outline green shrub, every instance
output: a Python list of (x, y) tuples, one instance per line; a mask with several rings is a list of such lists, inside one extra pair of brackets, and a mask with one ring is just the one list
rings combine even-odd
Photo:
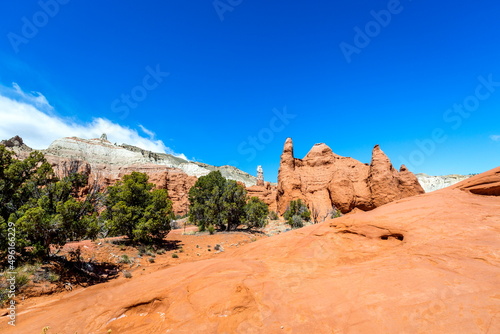
[[(310, 221), (311, 217), (311, 213), (308, 209), (306, 205), (299, 199), (297, 200), (291, 201), (287, 209), (284, 214), (284, 217), (288, 224), (293, 228), (297, 228), (302, 227), (305, 221)], [(300, 219), (300, 223), (299, 221), (298, 217)], [(297, 218), (293, 218), (296, 216)]]
[(16, 275), (16, 289), (19, 290), (30, 282), (30, 275), (26, 273), (24, 273), (18, 272)]
[(278, 213), (274, 211), (270, 211), (268, 217), (271, 220), (278, 220), (279, 218)]
[(304, 226), (304, 221), (301, 216), (297, 215), (293, 215), (295, 216), (292, 216), (290, 226), (295, 229), (296, 228), (300, 228)]
[(269, 211), (268, 205), (258, 198), (256, 197), (251, 197), (248, 201), (244, 208), (245, 212), (245, 220), (248, 228), (263, 228), (267, 223), (267, 218)]
[(213, 235), (215, 231), (215, 227), (213, 225), (209, 225), (207, 231), (208, 229), (209, 234), (212, 235)]
[(172, 256), (172, 258), (179, 258), (179, 256), (175, 253), (173, 253)]
[[(26, 264), (21, 266), (17, 268), (13, 271), (6, 269), (1, 273), (0, 272), (0, 277), (9, 277), (14, 276), (16, 280), (16, 290), (19, 291), (28, 284), (32, 281), (32, 277), (41, 266), (40, 262), (35, 264)], [(1, 281), (0, 286), (0, 290), (3, 290), (3, 285), (8, 284)], [(13, 274), (7, 274), (7, 272), (11, 273)], [(36, 276), (33, 280), (35, 281)]]
[(152, 183), (148, 183), (148, 176), (144, 173), (133, 172), (123, 177), (122, 181), (118, 181), (115, 185), (108, 188), (108, 195), (105, 202), (105, 210), (102, 215), (112, 235), (125, 235), (131, 240), (145, 244), (150, 244), (156, 241), (163, 239), (170, 230), (170, 225), (173, 215), (172, 204), (165, 189), (158, 189), (152, 190), (154, 186)]
[(342, 215), (341, 211), (334, 207), (334, 209), (333, 207), (330, 213), (330, 217), (333, 218), (338, 218), (342, 216)]
[[(101, 196), (98, 192), (98, 187), (90, 187), (88, 194), (84, 196), (83, 200), (77, 200), (81, 195), (81, 191), (88, 183), (88, 176), (76, 172), (80, 164), (71, 164), (65, 172), (66, 176), (60, 179), (56, 177), (52, 168), (41, 152), (33, 152), (24, 160), (12, 159), (12, 153), (0, 144), (0, 235), (6, 235), (7, 224), (15, 223), (16, 233), (16, 246), (20, 253), (20, 260), (32, 258), (48, 259), (51, 245), (58, 247), (62, 246), (69, 240), (79, 240), (87, 238), (95, 238), (100, 229), (97, 219), (97, 214)], [(6, 249), (7, 238), (0, 238), (0, 258)]]
[(129, 264), (132, 262), (128, 255), (124, 254), (119, 258), (118, 263)]
[(189, 191), (189, 200), (190, 204), (189, 211), (189, 221), (197, 225), (202, 232), (208, 229), (211, 225), (215, 228), (228, 231), (233, 230), (241, 224), (245, 216), (244, 207), (246, 203), (246, 189), (235, 181), (224, 179), (219, 171), (213, 171), (207, 175), (199, 178), (195, 184)]
[(58, 274), (51, 272), (49, 272), (48, 276), (48, 280), (53, 283), (59, 281), (60, 277)]

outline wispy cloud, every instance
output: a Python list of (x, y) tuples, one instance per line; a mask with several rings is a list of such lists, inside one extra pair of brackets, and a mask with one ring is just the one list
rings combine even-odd
[(139, 127), (142, 131), (143, 132), (147, 135), (148, 135), (150, 139), (154, 139), (156, 135), (154, 132), (144, 127), (143, 125), (139, 124)]
[(12, 87), (0, 86), (0, 139), (8, 139), (16, 135), (21, 136), (27, 145), (36, 149), (42, 149), (48, 147), (52, 141), (59, 138), (74, 136), (82, 138), (97, 138), (106, 133), (110, 142), (125, 143), (155, 152), (172, 154), (188, 160), (184, 154), (178, 154), (164, 144), (162, 140), (155, 139), (155, 133), (139, 124), (139, 129), (149, 137), (142, 137), (137, 130), (118, 124), (103, 118), (95, 118), (89, 123), (79, 124), (71, 120), (64, 119), (54, 114), (54, 108), (43, 94), (39, 92), (24, 92), (18, 84), (13, 83)]
[(491, 140), (496, 141), (500, 141), (500, 135), (491, 135), (490, 138)]

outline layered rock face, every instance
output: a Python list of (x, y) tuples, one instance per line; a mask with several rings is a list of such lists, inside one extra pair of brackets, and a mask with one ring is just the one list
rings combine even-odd
[(124, 166), (137, 165), (156, 165), (160, 168), (165, 167), (179, 169), (189, 176), (200, 177), (216, 170), (220, 171), (223, 177), (243, 183), (247, 186), (255, 185), (257, 181), (255, 177), (236, 168), (231, 166), (221, 166), (219, 167), (197, 162), (189, 161), (183, 159), (169, 154), (151, 152), (134, 146), (124, 144), (120, 145), (113, 144), (105, 139), (92, 139), (88, 140), (74, 137), (56, 139), (47, 149), (43, 151), (46, 155), (50, 155), (75, 160), (82, 160), (94, 165)]
[[(211, 170), (220, 170), (222, 175), (227, 178), (234, 179), (247, 185), (255, 185), (256, 178), (233, 167), (229, 166), (217, 167), (185, 160), (171, 155), (154, 153), (128, 145), (115, 145), (106, 140), (104, 136), (99, 139), (62, 138), (55, 141), (46, 150), (42, 150), (47, 160), (52, 166), (56, 174), (61, 177), (67, 174), (71, 170), (89, 175), (89, 184), (96, 183), (102, 187), (106, 187), (113, 184), (124, 176), (134, 171), (145, 173), (149, 176), (149, 181), (161, 189), (167, 189), (172, 200), (175, 214), (180, 215), (186, 214), (188, 210), (188, 191), (195, 184), (197, 177), (208, 174)], [(1, 143), (14, 152), (17, 158), (22, 159), (26, 158), (33, 150), (24, 144), (22, 139), (17, 136)]]
[(429, 192), (445, 188), (467, 179), (471, 177), (471, 175), (457, 175), (455, 174), (451, 175), (437, 176), (430, 176), (426, 174), (420, 173), (415, 175), (425, 192)]
[(343, 157), (336, 154), (325, 144), (316, 144), (303, 159), (294, 158), (292, 141), (289, 137), (285, 143), (281, 159), (278, 177), (277, 198), (277, 208), (279, 213), (283, 214), (291, 200), (303, 199), (311, 210), (317, 210), (321, 218), (327, 217), (334, 207), (345, 213), (349, 212), (356, 208), (366, 211), (399, 199), (424, 193), (416, 177), (402, 165), (399, 172), (395, 170), (390, 161), (378, 145), (373, 148), (371, 165), (364, 164), (350, 157)]

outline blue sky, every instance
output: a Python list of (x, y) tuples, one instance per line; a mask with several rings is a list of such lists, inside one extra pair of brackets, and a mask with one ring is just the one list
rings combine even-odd
[(257, 0), (175, 1), (96, 1), (43, 0), (39, 1), (4, 1), (0, 6), (0, 138), (20, 134), (31, 147), (43, 148), (53, 139), (65, 135), (94, 136), (105, 130), (112, 141), (122, 141), (216, 165), (232, 164), (254, 175), (257, 165), (263, 165), (266, 179), (276, 181), (280, 155), (286, 137), (293, 137), (296, 157), (302, 158), (315, 143), (325, 142), (337, 153), (369, 163), (373, 146), (379, 143), (397, 168), (405, 162), (412, 171), (434, 175), (481, 172), (500, 165), (500, 4), (496, 2), (402, 0), (398, 1), (263, 1)]

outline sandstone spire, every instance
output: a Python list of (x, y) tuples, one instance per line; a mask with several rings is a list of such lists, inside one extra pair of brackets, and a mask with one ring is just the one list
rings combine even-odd
[(263, 186), (264, 184), (264, 180), (263, 169), (261, 165), (260, 164), (257, 168), (257, 180), (256, 185), (259, 186)]
[(396, 171), (391, 162), (377, 144), (374, 148), (370, 165), (364, 164), (354, 159), (337, 155), (325, 144), (315, 144), (304, 159), (298, 159), (293, 156), (293, 143), (289, 137), (285, 143), (282, 155), (278, 177), (277, 205), (279, 213), (283, 214), (291, 200), (300, 199), (304, 200), (309, 207), (319, 211), (323, 218), (334, 206), (344, 213), (349, 212), (356, 208), (366, 211), (398, 199), (419, 194), (424, 192), (415, 176), (404, 167), (400, 172)]

